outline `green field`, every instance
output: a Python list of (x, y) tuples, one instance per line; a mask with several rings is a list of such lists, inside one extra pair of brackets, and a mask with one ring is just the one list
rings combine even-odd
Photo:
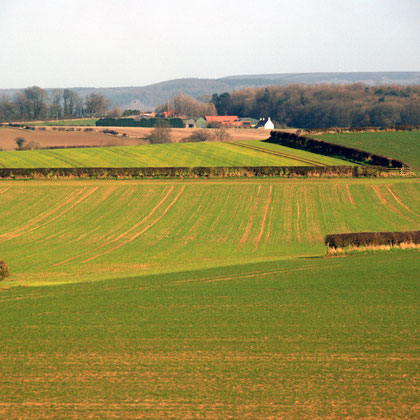
[[(186, 167), (209, 166), (298, 166), (347, 165), (347, 162), (337, 159), (297, 150), (278, 145), (269, 145), (259, 141), (238, 143), (259, 145), (265, 152), (239, 146), (234, 143), (193, 143), (127, 146), (68, 149), (16, 151), (0, 151), (0, 167), (15, 168), (44, 168), (67, 167)], [(274, 151), (278, 154), (266, 153)]]
[(361, 231), (416, 230), (420, 228), (420, 184), (418, 180), (363, 179), (323, 180), (279, 179), (275, 180), (251, 179), (252, 180), (142, 181), (6, 181), (0, 182), (0, 254), (10, 265), (14, 274), (14, 280), (35, 282), (74, 281), (92, 277), (123, 276), (141, 273), (177, 270), (301, 256), (319, 256), (324, 254), (323, 236), (327, 234)]
[(391, 132), (359, 133), (330, 134), (318, 135), (314, 137), (330, 142), (367, 151), (373, 153), (400, 160), (418, 171), (420, 170), (420, 131)]
[(418, 254), (405, 252), (330, 259), (298, 259), (154, 276), (39, 288), (18, 288), (0, 294), (1, 381), (0, 414), (4, 418), (330, 418), (418, 418), (418, 314)]
[(70, 120), (63, 120), (49, 121), (33, 123), (28, 123), (28, 125), (37, 126), (96, 126), (96, 122), (100, 119), (98, 118), (84, 118), (86, 119)]
[(419, 252), (414, 250), (370, 253), (325, 259), (324, 235), (333, 232), (420, 230), (420, 179), (224, 179), (220, 180), (182, 180), (0, 181), (0, 257), (10, 265), (12, 276), (1, 283), (0, 418), (268, 418), (418, 418), (418, 394), (416, 386), (419, 369), (418, 300)]

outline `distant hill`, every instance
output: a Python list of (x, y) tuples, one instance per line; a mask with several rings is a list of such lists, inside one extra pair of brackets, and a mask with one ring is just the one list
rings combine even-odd
[[(179, 93), (187, 94), (196, 98), (205, 97), (217, 93), (230, 92), (234, 90), (250, 87), (287, 85), (296, 83), (309, 84), (329, 83), (346, 84), (361, 82), (371, 85), (380, 84), (396, 84), (405, 85), (420, 84), (420, 72), (338, 72), (336, 73), (287, 73), (275, 74), (230, 76), (217, 79), (210, 79), (190, 78), (170, 80), (145, 86), (133, 87), (99, 88), (71, 88), (83, 97), (93, 92), (105, 95), (112, 100), (113, 105), (125, 108), (146, 109), (153, 109), (158, 105), (164, 103), (170, 98)], [(12, 95), (19, 89), (0, 89), (0, 95)]]

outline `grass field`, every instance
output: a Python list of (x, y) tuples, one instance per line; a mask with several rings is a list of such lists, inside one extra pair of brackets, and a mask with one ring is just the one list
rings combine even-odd
[(12, 276), (0, 284), (0, 360), (0, 417), (5, 418), (398, 418), (418, 418), (418, 400), (419, 354), (418, 315), (420, 259), (418, 251), (379, 252), (325, 259), (324, 234), (355, 231), (420, 230), (420, 181), (416, 179), (252, 179), (248, 180), (124, 181), (0, 181), (0, 257), (10, 265)]
[(355, 133), (333, 134), (317, 135), (316, 138), (350, 147), (353, 147), (388, 157), (401, 160), (418, 171), (420, 170), (420, 131), (407, 131), (403, 132), (388, 132), (366, 133)]
[(370, 179), (316, 180), (285, 179), (269, 180), (250, 180), (144, 181), (4, 181), (0, 183), (0, 256), (9, 263), (14, 274), (13, 284), (75, 281), (98, 277), (134, 275), (140, 273), (169, 271), (300, 256), (319, 256), (325, 253), (323, 238), (325, 234), (360, 231), (415, 230), (420, 229), (420, 183), (417, 179), (409, 180)]
[(418, 377), (418, 255), (406, 252), (330, 259), (305, 259), (245, 265), (164, 275), (40, 288), (18, 288), (0, 294), (1, 381), (0, 414), (3, 418), (324, 418), (418, 418), (418, 397), (416, 381)]
[(0, 167), (14, 168), (61, 167), (162, 167), (227, 166), (301, 166), (346, 165), (347, 162), (337, 159), (297, 150), (278, 145), (267, 145), (260, 141), (249, 142), (255, 148), (243, 147), (245, 142), (237, 145), (233, 143), (193, 143), (171, 144), (92, 148), (20, 151), (6, 151), (0, 152)]

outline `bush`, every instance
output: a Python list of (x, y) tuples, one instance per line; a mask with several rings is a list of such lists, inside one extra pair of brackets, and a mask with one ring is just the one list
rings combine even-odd
[(183, 142), (203, 142), (210, 141), (214, 140), (214, 136), (212, 132), (210, 130), (206, 129), (197, 129), (192, 132), (191, 135), (182, 139)]
[(24, 150), (24, 144), (26, 143), (26, 139), (22, 137), (19, 137), (15, 138), (15, 141), (18, 147), (17, 150)]
[(37, 142), (33, 140), (28, 141), (30, 142), (25, 143), (21, 149), (19, 150), (36, 150), (41, 148), (40, 144)]
[(144, 138), (149, 141), (152, 144), (156, 144), (171, 143), (172, 141), (172, 132), (170, 127), (168, 126), (163, 122), (162, 122), (157, 126), (155, 127), (149, 135)]
[(215, 131), (215, 141), (224, 142), (230, 141), (232, 138), (232, 137), (225, 127), (222, 126), (219, 128)]
[(0, 280), (2, 280), (5, 278), (10, 276), (9, 268), (7, 264), (4, 261), (0, 260)]
[(117, 131), (108, 129), (104, 129), (103, 131), (102, 129), (102, 133), (114, 135), (118, 135), (120, 133), (118, 132)]

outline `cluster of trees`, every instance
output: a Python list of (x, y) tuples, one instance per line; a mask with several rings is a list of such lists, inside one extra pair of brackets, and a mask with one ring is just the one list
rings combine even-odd
[(294, 85), (244, 89), (233, 92), (213, 95), (211, 101), (215, 106), (219, 115), (237, 115), (241, 117), (249, 117), (258, 118), (271, 116), (279, 125), (304, 128), (351, 127), (404, 125), (420, 125), (420, 86), (370, 86), (358, 83), (349, 85), (320, 84), (316, 85)]
[(188, 95), (178, 94), (167, 102), (166, 104), (161, 105), (156, 108), (156, 113), (170, 112), (174, 115), (190, 117), (204, 117), (207, 115), (217, 115), (216, 108), (213, 103), (206, 103), (199, 101)]
[(102, 95), (93, 93), (84, 99), (76, 92), (69, 89), (57, 89), (50, 91), (34, 86), (17, 93), (13, 98), (5, 96), (0, 99), (0, 121), (26, 121), (46, 119), (77, 118), (88, 116), (97, 116), (105, 114), (110, 105), (110, 100), (106, 98)]

